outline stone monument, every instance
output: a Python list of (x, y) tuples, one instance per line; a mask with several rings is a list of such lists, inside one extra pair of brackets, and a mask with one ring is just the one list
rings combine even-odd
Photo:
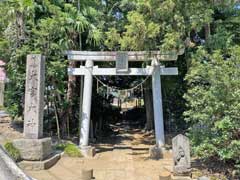
[(3, 107), (4, 105), (4, 96), (5, 84), (7, 80), (6, 75), (5, 68), (4, 66), (6, 65), (4, 61), (0, 60), (0, 107)]
[(174, 175), (180, 176), (183, 175), (189, 175), (191, 171), (191, 165), (190, 150), (190, 146), (189, 139), (185, 136), (181, 134), (180, 134), (173, 138), (172, 142), (173, 154), (174, 164), (173, 171)]
[[(21, 157), (23, 160), (27, 161), (28, 166), (32, 165), (28, 161), (34, 161), (34, 166), (42, 167), (46, 167), (45, 164), (37, 164), (36, 166), (36, 161), (44, 161), (52, 155), (53, 151), (51, 145), (51, 138), (43, 138), (43, 124), (44, 102), (44, 92), (45, 86), (44, 82), (45, 78), (45, 60), (44, 56), (40, 55), (28, 55), (27, 58), (26, 79), (25, 90), (25, 98), (24, 121), (24, 139), (18, 139), (13, 141), (13, 145), (20, 151)], [(43, 162), (46, 163), (50, 162)]]
[(5, 82), (4, 81), (0, 81), (0, 107), (3, 107), (4, 105), (4, 94), (5, 86)]
[(44, 97), (44, 90), (45, 86), (44, 82), (45, 78), (45, 60), (43, 56), (39, 55), (28, 55), (27, 58), (26, 80), (25, 89), (25, 99), (24, 120), (24, 137), (28, 139), (38, 139), (42, 138), (43, 134), (43, 119)]

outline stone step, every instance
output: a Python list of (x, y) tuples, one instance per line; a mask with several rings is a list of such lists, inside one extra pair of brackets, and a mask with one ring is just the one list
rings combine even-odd
[(9, 114), (2, 110), (0, 110), (0, 124), (9, 123), (10, 123), (12, 119), (11, 118)]
[(9, 114), (3, 110), (0, 110), (0, 118), (7, 117), (9, 117)]

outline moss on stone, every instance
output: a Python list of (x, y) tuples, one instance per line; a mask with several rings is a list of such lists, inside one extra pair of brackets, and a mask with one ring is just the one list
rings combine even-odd
[(4, 145), (4, 147), (7, 152), (16, 162), (21, 160), (21, 158), (20, 151), (15, 147), (14, 146), (12, 142), (6, 142)]

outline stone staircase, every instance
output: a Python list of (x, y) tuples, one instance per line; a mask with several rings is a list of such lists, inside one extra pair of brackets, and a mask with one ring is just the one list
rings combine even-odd
[(11, 118), (10, 118), (9, 114), (4, 111), (5, 110), (0, 110), (0, 123), (9, 122)]

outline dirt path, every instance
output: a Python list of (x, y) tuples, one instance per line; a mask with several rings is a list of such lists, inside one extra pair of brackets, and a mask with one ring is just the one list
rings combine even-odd
[(27, 173), (35, 178), (39, 180), (78, 180), (82, 169), (87, 169), (91, 168), (94, 172), (94, 176), (96, 180), (159, 180), (159, 174), (168, 173), (167, 168), (171, 167), (172, 163), (171, 155), (170, 157), (163, 160), (152, 160), (148, 158), (148, 150), (150, 145), (145, 143), (147, 141), (151, 142), (153, 138), (151, 134), (142, 133), (140, 130), (127, 130), (125, 129), (118, 134), (115, 138), (116, 144), (109, 144), (105, 143), (96, 145), (98, 152), (94, 158), (75, 158), (63, 157), (55, 166), (48, 170), (42, 171), (28, 171)]
[[(140, 129), (130, 127), (127, 123), (123, 121), (122, 124), (112, 125), (112, 128), (116, 130), (115, 136), (110, 136), (102, 140), (103, 143), (94, 144), (98, 152), (94, 158), (76, 158), (64, 157), (53, 167), (47, 170), (39, 171), (27, 171), (26, 173), (38, 180), (79, 180), (81, 169), (93, 169), (95, 180), (159, 180), (159, 175), (168, 175), (173, 165), (172, 157), (170, 153), (165, 153), (165, 158), (157, 161), (149, 159), (148, 151), (150, 146), (154, 145), (154, 136), (150, 133), (145, 133)], [(22, 138), (22, 127), (16, 124), (12, 124), (11, 120), (5, 112), (0, 111), (0, 144), (4, 145), (6, 141), (11, 141), (15, 139)], [(210, 176), (212, 173), (208, 171), (206, 166), (196, 161), (193, 165), (195, 167), (196, 177), (199, 173), (203, 175), (206, 174)], [(212, 176), (215, 177), (219, 177), (216, 179), (223, 179), (221, 173), (217, 173)]]
[(1, 110), (0, 111), (0, 144), (3, 145), (8, 141), (11, 141), (15, 139), (23, 137), (22, 136), (22, 128), (20, 128), (11, 123), (11, 119), (8, 114)]
[[(158, 180), (159, 174), (168, 173), (167, 168), (171, 167), (172, 163), (171, 157), (156, 161), (148, 158), (148, 148), (154, 144), (154, 138), (152, 134), (142, 132), (141, 129), (131, 128), (123, 122), (123, 123), (116, 126), (115, 129), (117, 132), (115, 136), (111, 136), (105, 139), (102, 144), (94, 144), (97, 150), (97, 155), (93, 158), (76, 158), (64, 157), (53, 167), (47, 170), (39, 171), (26, 171), (27, 174), (39, 180), (79, 180), (81, 169), (93, 169), (95, 179), (98, 180)], [(2, 118), (0, 112), (0, 144), (4, 144), (5, 142), (22, 137), (22, 129), (17, 126), (12, 125), (9, 118)]]

